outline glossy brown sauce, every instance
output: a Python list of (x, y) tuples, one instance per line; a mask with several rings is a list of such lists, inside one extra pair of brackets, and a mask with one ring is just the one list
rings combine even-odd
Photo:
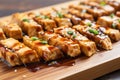
[[(61, 59), (54, 61), (41, 63), (40, 62), (28, 64), (25, 64), (25, 67), (31, 72), (36, 72), (42, 69), (44, 69), (50, 67), (54, 67), (67, 66), (74, 66), (77, 58), (79, 57), (73, 58), (66, 57), (65, 59)], [(43, 62), (43, 61), (42, 60), (42, 62)]]

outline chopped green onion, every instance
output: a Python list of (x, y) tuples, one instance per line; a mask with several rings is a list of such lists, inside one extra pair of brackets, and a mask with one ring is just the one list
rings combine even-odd
[(35, 37), (31, 37), (31, 40), (34, 41), (39, 40), (39, 38)]
[(118, 19), (119, 24), (120, 23), (120, 19)]
[(60, 18), (63, 18), (63, 14), (59, 12), (57, 12), (57, 16)]
[(47, 16), (41, 15), (40, 17), (44, 19), (49, 19), (49, 17)]
[(41, 44), (48, 44), (48, 42), (44, 40), (39, 42), (43, 43)]
[(115, 29), (117, 26), (117, 24), (113, 23), (112, 25), (112, 29), (113, 27)]
[(28, 22), (29, 24), (30, 20), (28, 19), (24, 19), (21, 21)]
[(91, 24), (93, 23), (89, 22), (85, 24), (90, 27), (93, 25)]
[(105, 6), (107, 4), (103, 1), (101, 2), (100, 3), (101, 6)]
[(40, 17), (40, 15), (36, 15), (35, 17)]
[(115, 16), (113, 12), (111, 15), (110, 13), (110, 17), (113, 18), (115, 18), (113, 17)]
[(73, 38), (73, 39), (77, 37), (76, 36), (74, 33)]
[(100, 34), (99, 33), (96, 29), (90, 29), (88, 30), (91, 34), (92, 33), (96, 35)]
[(73, 31), (68, 31), (66, 32), (70, 35), (73, 35)]

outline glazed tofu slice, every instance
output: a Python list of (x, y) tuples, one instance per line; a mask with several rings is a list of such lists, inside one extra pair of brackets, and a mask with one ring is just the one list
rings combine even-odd
[(98, 19), (97, 24), (98, 24), (104, 27), (109, 27), (120, 30), (120, 18), (112, 14), (109, 16), (103, 16)]
[(38, 52), (39, 58), (40, 56), (43, 60), (48, 61), (59, 59), (63, 57), (63, 53), (59, 50), (60, 49), (51, 45), (49, 45), (48, 46), (47, 41), (43, 40), (39, 40), (37, 37), (33, 37), (29, 38), (30, 37), (26, 36), (23, 38), (24, 43), (30, 47), (31, 48), (35, 50), (36, 50), (37, 54)]
[(101, 16), (106, 15), (108, 14), (105, 12), (105, 10), (98, 8), (94, 6), (84, 5), (70, 5), (70, 8), (73, 8), (79, 10), (87, 10), (87, 12), (94, 16), (95, 19)]
[(73, 26), (73, 28), (79, 31), (82, 35), (86, 36), (91, 40), (93, 40), (96, 44), (98, 46), (106, 50), (108, 50), (112, 49), (112, 45), (111, 41), (109, 37), (103, 33), (102, 33), (98, 30), (94, 28), (87, 25), (75, 25), (77, 26)]
[(54, 18), (54, 19), (56, 22), (57, 26), (60, 26), (58, 27), (63, 26), (67, 26), (71, 27), (72, 25), (71, 20), (68, 18)]
[[(1, 39), (0, 44), (4, 46), (6, 48), (11, 52), (13, 52), (11, 53), (17, 55), (22, 63), (23, 64), (31, 63), (36, 62), (40, 61), (39, 60), (39, 58), (36, 52), (23, 44), (24, 43), (20, 43), (19, 41), (12, 38), (7, 38), (9, 39), (2, 40)], [(9, 57), (8, 55), (7, 57)], [(17, 59), (17, 58), (16, 57), (16, 59)]]
[(22, 14), (18, 13), (17, 13), (12, 16), (13, 20), (13, 22), (17, 22), (21, 28), (23, 32), (30, 36), (30, 37), (33, 36), (37, 36), (37, 32), (42, 31), (42, 29), (41, 25), (40, 25), (33, 20), (33, 19), (30, 18), (25, 14), (20, 13)]
[(9, 24), (4, 26), (3, 29), (3, 30), (7, 36), (15, 39), (22, 39), (22, 31), (20, 27), (15, 23), (9, 23)]
[(0, 29), (0, 40), (6, 39), (6, 37), (1, 27)]
[(88, 25), (89, 25), (94, 28), (97, 29), (103, 33), (109, 36), (112, 41), (119, 41), (120, 39), (120, 34), (119, 30), (113, 29), (109, 27), (104, 27), (97, 24), (94, 24), (96, 23), (89, 20), (85, 20), (81, 22), (83, 23), (81, 24)]
[(4, 45), (0, 44), (0, 59), (6, 64), (11, 67), (19, 65), (23, 64), (22, 63), (20, 59), (17, 54), (12, 51), (6, 47)]
[(91, 41), (86, 37), (82, 35), (74, 29), (65, 27), (60, 27), (58, 28), (54, 28), (54, 32), (63, 36), (64, 37), (66, 37), (73, 40), (77, 40), (78, 41), (81, 48), (81, 51), (87, 56), (91, 56), (95, 53), (96, 53), (97, 48), (96, 50), (96, 44), (92, 41)]
[[(80, 55), (81, 52), (80, 47), (78, 43), (66, 38), (61, 37), (59, 34), (57, 34), (50, 32), (47, 32), (43, 33), (39, 33), (38, 37), (39, 35), (40, 39), (41, 37), (47, 40), (48, 40), (49, 44), (57, 47), (62, 51), (63, 51), (65, 55), (67, 55), (71, 57), (75, 57), (79, 55)], [(44, 36), (43, 37), (43, 35), (44, 35)]]
[(115, 8), (116, 12), (117, 11), (119, 10), (120, 12), (120, 1), (118, 0), (106, 0), (105, 2)]
[(39, 16), (34, 17), (34, 19), (38, 24), (42, 25), (43, 29), (47, 31), (54, 31), (52, 29), (57, 27), (57, 26), (54, 20), (50, 19), (46, 16), (41, 15)]
[(77, 10), (72, 8), (68, 10), (69, 12), (70, 13), (82, 19), (85, 19), (94, 20), (92, 15), (88, 14), (86, 10)]
[(80, 24), (81, 20), (81, 18), (79, 18), (74, 15), (67, 13), (68, 14), (64, 14), (64, 17), (71, 19), (72, 24), (75, 25)]

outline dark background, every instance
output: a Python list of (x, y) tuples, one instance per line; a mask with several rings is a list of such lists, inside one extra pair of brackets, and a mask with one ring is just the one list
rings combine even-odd
[[(55, 4), (64, 2), (69, 1), (71, 0), (0, 0), (0, 17), (9, 15), (15, 12), (19, 12), (28, 11), (30, 10), (39, 8)], [(105, 75), (95, 80), (120, 80), (120, 70), (119, 70), (117, 71), (116, 71), (112, 73)]]

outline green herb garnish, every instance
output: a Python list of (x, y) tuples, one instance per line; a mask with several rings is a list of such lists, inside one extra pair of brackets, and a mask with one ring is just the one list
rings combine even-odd
[(92, 26), (92, 23), (91, 22), (87, 22), (86, 25), (90, 27)]
[(31, 37), (31, 40), (34, 41), (39, 40), (39, 38), (35, 37)]
[(70, 35), (73, 35), (73, 31), (68, 31), (66, 32)]
[(28, 19), (24, 19), (21, 21), (28, 22), (29, 24), (30, 20)]
[(91, 34), (92, 33), (96, 35), (100, 34), (99, 33), (96, 29), (90, 29), (88, 30)]
[(42, 16), (44, 15), (40, 16), (41, 18), (45, 19), (49, 19), (49, 17), (47, 16)]
[(57, 12), (57, 17), (62, 18), (63, 18), (63, 14), (59, 12)]
[(73, 38), (73, 39), (77, 37), (76, 36), (74, 33)]
[(115, 18), (113, 17), (115, 16), (113, 12), (111, 15), (110, 13), (110, 17), (113, 18)]
[(43, 19), (49, 19), (49, 17), (44, 15), (36, 15), (36, 17), (39, 17)]
[(120, 19), (118, 19), (119, 24), (120, 23)]
[(112, 25), (112, 29), (113, 27), (115, 29), (117, 26), (117, 24), (113, 23)]
[(107, 4), (103, 1), (101, 2), (100, 3), (101, 6), (105, 6)]
[(44, 40), (39, 42), (43, 43), (41, 44), (48, 44), (48, 42)]

